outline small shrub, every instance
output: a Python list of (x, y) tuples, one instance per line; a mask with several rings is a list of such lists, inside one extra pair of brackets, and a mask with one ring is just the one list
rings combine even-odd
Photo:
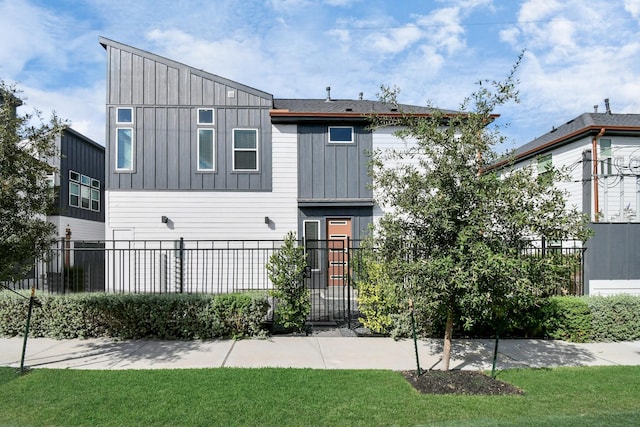
[(590, 309), (585, 298), (579, 297), (553, 297), (543, 309), (545, 313), (544, 329), (548, 337), (555, 339), (560, 339), (575, 342), (586, 342), (591, 340), (592, 334), (592, 317)]
[(625, 295), (617, 295), (604, 297), (597, 296), (589, 297), (585, 300), (592, 314), (592, 339), (595, 341), (631, 341), (640, 339), (640, 297)]

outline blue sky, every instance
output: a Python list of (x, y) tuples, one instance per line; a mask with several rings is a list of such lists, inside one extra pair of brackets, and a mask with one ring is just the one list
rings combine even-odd
[(106, 53), (98, 42), (99, 35), (140, 48), (271, 93), (278, 98), (324, 98), (326, 86), (331, 86), (333, 98), (356, 98), (361, 91), (366, 99), (375, 99), (381, 85), (400, 87), (400, 102), (423, 105), (429, 102), (441, 108), (457, 109), (464, 97), (473, 92), (479, 79), (504, 79), (521, 51), (527, 49), (518, 74), (521, 102), (500, 108), (501, 122), (511, 124), (503, 133), (510, 139), (509, 147), (521, 145), (582, 113), (592, 111), (595, 104), (604, 112), (603, 100), (609, 97), (613, 113), (640, 113), (640, 0), (394, 0), (214, 0), (202, 1), (128, 0), (0, 0), (0, 79), (17, 84), (26, 97), (27, 111), (37, 106), (47, 117), (52, 110), (70, 121), (75, 129), (104, 144)]

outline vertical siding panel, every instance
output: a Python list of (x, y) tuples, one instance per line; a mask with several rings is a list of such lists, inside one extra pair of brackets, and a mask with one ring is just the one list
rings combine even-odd
[(317, 197), (328, 198), (335, 198), (337, 195), (339, 186), (344, 185), (343, 177), (338, 176), (338, 172), (337, 165), (339, 161), (340, 154), (338, 154), (339, 146), (335, 145), (323, 144), (325, 148), (324, 156), (324, 166), (322, 167), (324, 186), (324, 192)]
[(190, 189), (191, 185), (192, 168), (191, 161), (191, 154), (192, 138), (196, 135), (191, 130), (190, 124), (191, 120), (191, 108), (180, 108), (179, 113), (179, 135), (178, 139), (179, 153), (179, 189)]
[(167, 121), (167, 108), (159, 108), (155, 110), (155, 149), (153, 150), (155, 154), (155, 188), (160, 189), (168, 189), (168, 175), (170, 170), (168, 166), (167, 153), (167, 136), (168, 132)]
[(193, 108), (190, 112), (190, 118), (189, 129), (191, 129), (191, 141), (190, 145), (191, 153), (191, 169), (190, 167), (191, 178), (190, 189), (198, 190), (203, 189), (203, 173), (197, 172), (197, 131), (196, 133), (197, 125), (197, 109)]
[(109, 80), (108, 89), (108, 94), (107, 98), (109, 103), (114, 104), (120, 103), (120, 51), (117, 49), (109, 47), (108, 82)]
[(143, 189), (153, 189), (157, 188), (156, 179), (156, 169), (158, 166), (156, 162), (156, 150), (158, 149), (155, 132), (157, 126), (156, 121), (155, 108), (145, 108), (143, 113), (144, 117), (144, 138), (142, 155), (145, 156), (142, 158), (143, 170)]
[(363, 133), (359, 135), (359, 155), (361, 164), (358, 169), (360, 174), (359, 183), (359, 196), (365, 198), (373, 198), (372, 187), (372, 178), (369, 173), (369, 160), (373, 149), (372, 146), (372, 132), (362, 129), (361, 130)]
[(131, 78), (132, 80), (132, 92), (131, 99), (130, 103), (137, 104), (142, 104), (144, 101), (144, 60), (141, 56), (135, 55), (133, 58), (133, 65), (132, 70), (133, 74)]
[(227, 185), (227, 178), (230, 172), (229, 159), (230, 158), (229, 151), (229, 143), (226, 129), (228, 129), (225, 111), (226, 110), (216, 109), (216, 139), (215, 143), (216, 152), (217, 172), (215, 178), (215, 183), (214, 188), (218, 190), (226, 189)]
[(301, 172), (297, 174), (298, 188), (298, 197), (303, 198), (308, 198), (312, 197), (312, 181), (313, 173), (308, 173), (313, 170), (311, 143), (311, 134), (307, 126), (299, 125), (298, 127), (297, 156), (298, 170)]
[(156, 68), (156, 86), (155, 88), (156, 98), (155, 102), (160, 105), (166, 105), (168, 97), (167, 90), (167, 69), (168, 67), (164, 64), (156, 62), (155, 64)]
[[(225, 105), (230, 106), (237, 106), (238, 104), (238, 92), (239, 92), (236, 88), (229, 86), (225, 86), (223, 95), (225, 99)], [(230, 97), (228, 96), (230, 92), (233, 92), (234, 96)]]
[(168, 67), (167, 76), (167, 91), (168, 89), (167, 101), (169, 105), (177, 105), (179, 102), (179, 71), (175, 68)]
[(202, 77), (192, 74), (190, 80), (191, 101), (191, 105), (195, 105), (199, 106), (202, 105), (203, 93), (203, 81)]
[(144, 188), (144, 172), (145, 168), (144, 149), (146, 132), (145, 131), (145, 108), (139, 107), (134, 109), (135, 136), (134, 149), (135, 152), (134, 157), (134, 171), (131, 175), (131, 188), (138, 190)]
[(311, 194), (313, 198), (323, 198), (326, 192), (324, 186), (324, 158), (325, 142), (324, 134), (319, 134), (315, 132), (311, 134), (311, 147), (310, 147), (312, 155), (312, 171)]
[(354, 137), (356, 141), (356, 145), (347, 147), (347, 159), (346, 170), (347, 176), (344, 184), (346, 191), (346, 198), (354, 198), (363, 197), (359, 193), (359, 186), (360, 169), (362, 168), (361, 155), (361, 150), (359, 150), (359, 143), (360, 143), (357, 133)]
[(340, 144), (336, 146), (336, 171), (337, 183), (334, 195), (328, 194), (325, 195), (329, 197), (347, 198), (348, 174), (349, 165), (348, 162), (349, 153), (351, 146), (346, 144)]
[(232, 129), (238, 126), (237, 115), (237, 111), (234, 109), (226, 109), (225, 111), (226, 123), (225, 134), (228, 150), (228, 169), (229, 173), (227, 179), (226, 188), (230, 190), (235, 190), (239, 188), (238, 183), (238, 174), (233, 172), (233, 150), (232, 146), (233, 142)]
[(214, 104), (214, 83), (212, 80), (208, 79), (203, 79), (203, 96), (202, 101), (203, 105), (210, 106)]
[(179, 71), (179, 101), (178, 103), (182, 105), (190, 105), (190, 71), (186, 68), (180, 68)]
[(144, 62), (144, 104), (156, 104), (156, 94), (155, 92), (156, 88), (156, 83), (155, 78), (156, 74), (155, 61), (149, 59), (145, 59)]
[(248, 106), (249, 104), (248, 99), (248, 95), (245, 91), (236, 90), (237, 104), (239, 106)]
[(167, 185), (169, 189), (175, 190), (179, 189), (179, 174), (180, 170), (179, 155), (179, 108), (170, 108), (167, 112), (167, 128), (168, 132), (167, 143), (167, 171), (163, 172), (167, 174)]
[(218, 82), (214, 82), (214, 104), (220, 106), (225, 106), (226, 104), (226, 99), (225, 86)]
[(132, 54), (128, 52), (121, 52), (120, 75), (120, 102), (118, 103), (125, 104), (131, 104), (132, 102), (131, 98), (132, 94)]

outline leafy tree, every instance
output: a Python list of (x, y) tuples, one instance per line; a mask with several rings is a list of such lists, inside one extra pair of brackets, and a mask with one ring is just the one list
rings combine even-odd
[(382, 100), (394, 104), (401, 112), (401, 117), (392, 121), (380, 116), (371, 117), (375, 126), (400, 125), (397, 136), (415, 142), (402, 149), (373, 153), (372, 168), (376, 200), (386, 212), (374, 228), (375, 245), (388, 273), (404, 297), (415, 301), (416, 308), (423, 311), (423, 319), (441, 318), (445, 324), (442, 369), (449, 370), (453, 324), (469, 328), (480, 319), (494, 327), (497, 335), (510, 317), (541, 303), (557, 285), (558, 257), (525, 256), (531, 238), (564, 239), (585, 239), (589, 236), (583, 214), (565, 206), (565, 194), (553, 185), (563, 174), (554, 168), (539, 176), (531, 168), (494, 170), (489, 167), (499, 159), (495, 147), (504, 140), (493, 114), (496, 107), (517, 99), (515, 75), (519, 60), (503, 82), (480, 81), (478, 90), (462, 103), (460, 110), (454, 114), (445, 114), (435, 108), (429, 117), (413, 115), (397, 103), (397, 89), (383, 88)]
[(311, 308), (310, 297), (310, 292), (306, 287), (304, 281), (307, 264), (304, 250), (301, 246), (297, 246), (295, 233), (289, 232), (285, 237), (283, 246), (271, 256), (267, 265), (268, 276), (274, 287), (270, 294), (276, 299), (276, 306), (274, 314), (274, 322), (286, 329), (292, 329), (296, 331), (301, 331), (305, 328), (305, 324)]
[[(44, 123), (39, 112), (22, 115), (18, 114), (17, 109), (23, 103), (16, 88), (0, 80), (0, 281), (14, 281), (22, 277), (32, 266), (30, 261), (40, 257), (50, 248), (51, 237), (55, 230), (53, 224), (46, 223), (45, 217), (52, 205), (53, 191), (46, 182), (46, 175), (55, 171), (54, 167), (45, 162), (57, 154), (54, 141), (66, 125), (54, 113), (48, 123)], [(32, 124), (35, 119), (38, 125)]]

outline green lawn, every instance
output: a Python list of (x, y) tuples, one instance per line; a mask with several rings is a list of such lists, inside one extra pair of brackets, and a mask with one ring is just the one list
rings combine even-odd
[(282, 369), (216, 369), (124, 371), (34, 370), (21, 376), (12, 368), (0, 368), (0, 426), (145, 425), (189, 426), (274, 425), (324, 425), (329, 426), (352, 425), (370, 426), (385, 425), (452, 425), (487, 426), (506, 425), (593, 426), (640, 425), (640, 367), (597, 367), (593, 368), (528, 369), (501, 371), (497, 377), (520, 387), (526, 392), (523, 396), (440, 396), (419, 394), (397, 372), (381, 371)]

